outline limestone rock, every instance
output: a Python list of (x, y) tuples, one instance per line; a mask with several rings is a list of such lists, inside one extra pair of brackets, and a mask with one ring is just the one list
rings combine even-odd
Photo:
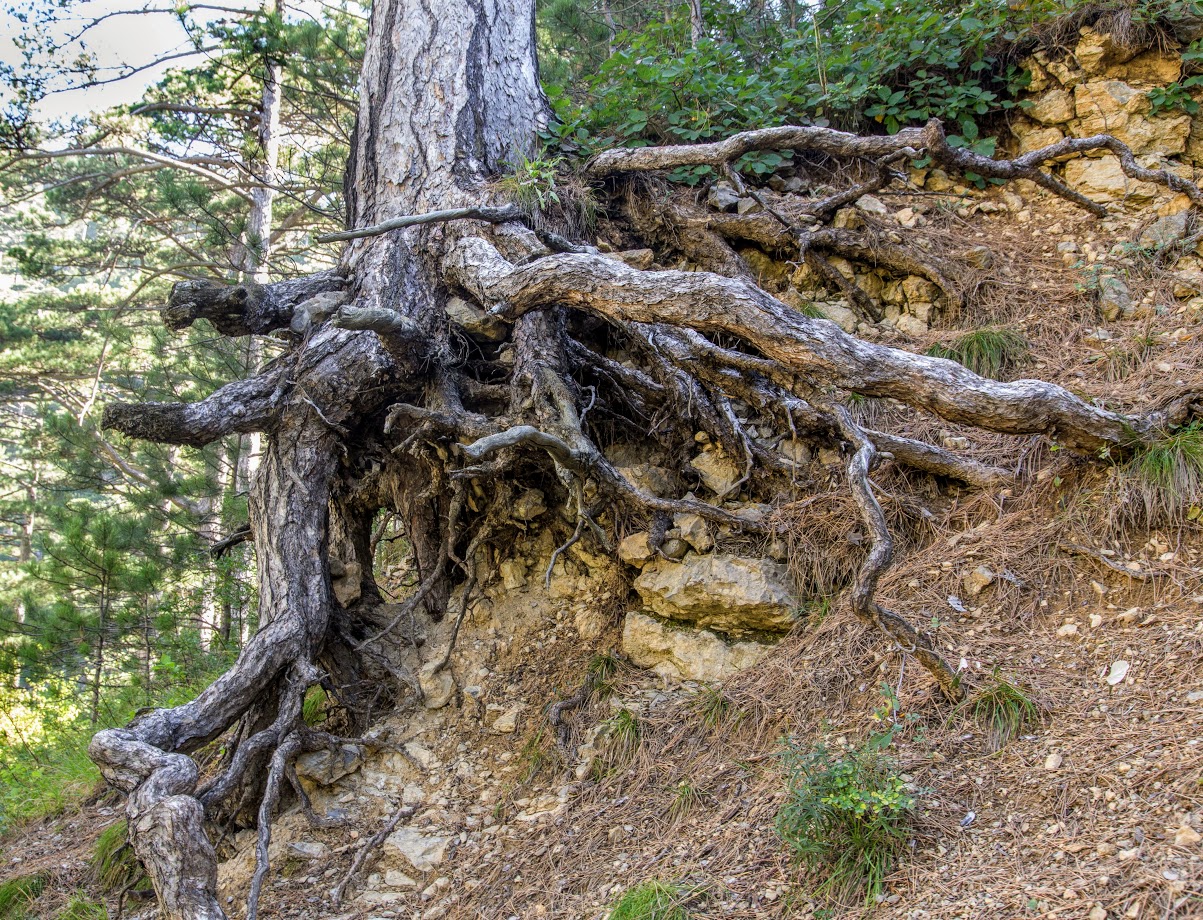
[(880, 216), (886, 216), (890, 213), (888, 207), (879, 199), (871, 195), (863, 195), (855, 202), (855, 206), (864, 213)]
[(710, 631), (667, 622), (641, 612), (631, 612), (626, 615), (623, 632), (623, 651), (639, 667), (652, 669), (666, 678), (681, 680), (718, 681), (755, 664), (771, 650), (771, 645), (747, 641), (727, 641)]
[(727, 633), (758, 631), (782, 632), (794, 625), (797, 602), (790, 587), (785, 566), (767, 559), (754, 559), (722, 554), (702, 556), (692, 556), (679, 563), (656, 560), (646, 565), (634, 585), (647, 607), (659, 615)]
[(728, 182), (716, 182), (710, 189), (707, 196), (707, 203), (713, 208), (720, 211), (726, 211), (738, 205), (740, 197)]
[(1109, 274), (1101, 276), (1098, 280), (1098, 291), (1100, 311), (1105, 320), (1112, 321), (1131, 312), (1133, 305), (1133, 300), (1130, 290), (1125, 282), (1117, 276)]
[(502, 578), (503, 587), (507, 590), (516, 590), (525, 587), (527, 583), (526, 576), (526, 565), (519, 559), (508, 559), (501, 562), (499, 566), (499, 572)]
[(514, 501), (511, 511), (511, 516), (515, 519), (529, 522), (547, 511), (544, 493), (537, 489), (528, 489)]
[(1191, 128), (1190, 115), (1172, 116), (1152, 116), (1148, 93), (1117, 80), (1107, 80), (1080, 84), (1074, 88), (1074, 101), (1077, 119), (1074, 125), (1074, 133), (1081, 137), (1108, 132), (1130, 146), (1135, 154), (1155, 152), (1164, 155), (1183, 154)]
[(630, 535), (621, 541), (617, 550), (619, 558), (625, 563), (640, 568), (656, 556), (648, 542), (649, 535), (647, 531), (641, 531)]
[(436, 672), (435, 668), (440, 662), (434, 661), (423, 665), (419, 672), (419, 685), (423, 693), (425, 706), (429, 709), (439, 709), (445, 707), (454, 695), (455, 685), (454, 679), (448, 668), (441, 668)]
[(1188, 824), (1184, 823), (1176, 829), (1174, 836), (1174, 845), (1180, 847), (1186, 847), (1196, 845), (1203, 841), (1203, 837)]
[(445, 857), (447, 849), (453, 838), (449, 836), (425, 833), (415, 828), (403, 827), (389, 835), (384, 844), (394, 849), (416, 869), (423, 872), (431, 870), (442, 862)]
[(1129, 179), (1123, 172), (1118, 157), (1109, 154), (1095, 158), (1080, 158), (1069, 161), (1065, 169), (1065, 178), (1072, 188), (1094, 199), (1105, 202), (1131, 198), (1135, 202), (1152, 200), (1159, 193), (1156, 185)]
[(298, 776), (320, 785), (329, 785), (359, 769), (365, 761), (363, 748), (359, 745), (343, 744), (334, 753), (327, 749), (302, 754), (297, 759), (295, 765)]
[(651, 249), (643, 248), (607, 254), (608, 257), (618, 260), (631, 267), (642, 270), (649, 269), (654, 262), (654, 253)]
[(521, 711), (521, 707), (513, 707), (500, 715), (493, 723), (493, 729), (499, 733), (508, 734), (515, 732)]
[(1138, 49), (1126, 47), (1117, 43), (1110, 33), (1096, 31), (1089, 27), (1081, 27), (1080, 36), (1074, 55), (1079, 67), (1088, 75), (1102, 74), (1107, 68), (1130, 61), (1136, 54)]
[(846, 332), (851, 333), (857, 329), (858, 319), (855, 313), (842, 303), (825, 301), (814, 304), (823, 315), (824, 318), (834, 323)]
[(677, 479), (673, 472), (664, 467), (650, 464), (641, 464), (637, 465), (617, 465), (617, 471), (633, 484), (644, 490), (661, 497), (669, 497), (676, 491)]
[(895, 323), (896, 327), (902, 332), (908, 335), (917, 336), (921, 336), (925, 334), (929, 331), (929, 324), (916, 316), (909, 313), (904, 313), (898, 317)]
[(700, 476), (705, 486), (718, 496), (722, 497), (729, 493), (742, 476), (742, 470), (734, 461), (716, 451), (705, 451), (690, 461), (690, 465)]
[(1182, 70), (1182, 61), (1178, 55), (1162, 53), (1156, 50), (1151, 50), (1136, 56), (1126, 63), (1108, 68), (1107, 75), (1117, 77), (1129, 82), (1136, 82), (1163, 85), (1174, 83), (1180, 79)]
[(714, 543), (705, 520), (700, 515), (679, 513), (674, 516), (674, 526), (680, 531), (682, 539), (697, 552), (706, 552), (714, 547)]
[(453, 323), (459, 326), (470, 336), (477, 339), (496, 342), (505, 339), (507, 332), (506, 324), (476, 305), (458, 297), (450, 297), (446, 305), (447, 318)]
[(1140, 246), (1151, 249), (1163, 249), (1174, 245), (1184, 240), (1188, 232), (1188, 224), (1189, 212), (1182, 211), (1175, 214), (1163, 217), (1154, 221), (1141, 232), (1138, 242)]
[(1062, 124), (1071, 120), (1075, 115), (1075, 109), (1073, 99), (1070, 94), (1063, 89), (1054, 89), (1031, 100), (1031, 105), (1026, 107), (1024, 111), (1029, 117), (1043, 125), (1049, 126)]
[(1018, 119), (1012, 127), (1012, 132), (1020, 141), (1020, 153), (1024, 154), (1056, 143), (1064, 139), (1064, 133), (1059, 127), (1051, 126), (1042, 127), (1034, 122), (1023, 119)]
[(979, 566), (963, 577), (962, 584), (965, 594), (972, 597), (978, 596), (983, 590), (994, 582), (996, 577), (992, 571), (985, 566)]
[(292, 841), (288, 847), (290, 852), (306, 859), (313, 860), (324, 860), (329, 858), (331, 854), (330, 848), (323, 843), (312, 841)]

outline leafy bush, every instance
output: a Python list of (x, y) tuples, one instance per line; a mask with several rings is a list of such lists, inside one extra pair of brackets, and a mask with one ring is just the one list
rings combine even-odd
[(839, 752), (822, 743), (807, 751), (790, 744), (784, 757), (788, 776), (788, 799), (776, 818), (776, 831), (810, 874), (823, 879), (816, 889), (816, 895), (840, 902), (860, 894), (868, 905), (877, 899), (905, 844), (916, 801), (886, 751), (893, 737), (893, 730), (872, 734), (863, 745)]
[(688, 890), (680, 884), (656, 880), (650, 880), (640, 884), (624, 893), (616, 903), (610, 914), (610, 920), (688, 920), (689, 915), (682, 903), (688, 894)]

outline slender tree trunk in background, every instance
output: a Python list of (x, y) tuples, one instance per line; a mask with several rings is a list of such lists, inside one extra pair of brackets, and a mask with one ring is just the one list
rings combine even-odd
[(700, 44), (705, 34), (705, 26), (701, 3), (701, 0), (689, 0), (691, 35), (691, 45), (695, 48)]
[[(27, 511), (21, 526), (17, 561), (22, 570), (33, 560), (33, 541), (36, 525), (36, 504), (38, 496), (39, 466), (35, 463), (30, 472), (32, 477), (25, 487)], [(15, 609), (15, 617), (19, 633), (29, 617), (24, 595), (17, 598)], [(18, 666), (14, 681), (16, 689), (27, 689), (27, 683), (23, 669)]]
[(109, 613), (109, 586), (107, 576), (101, 580), (98, 610), (98, 631), (94, 654), (95, 659), (91, 689), (91, 702), (90, 722), (94, 725), (99, 721), (99, 705), (104, 666)]

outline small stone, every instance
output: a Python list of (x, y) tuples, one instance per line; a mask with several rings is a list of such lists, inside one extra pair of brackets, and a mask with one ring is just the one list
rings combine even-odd
[(543, 491), (536, 489), (528, 489), (514, 501), (511, 511), (511, 516), (515, 519), (522, 521), (530, 521), (545, 513), (547, 509)]
[(996, 577), (992, 571), (985, 566), (979, 566), (963, 577), (962, 584), (965, 594), (972, 597), (978, 596), (983, 590), (994, 582)]
[(701, 516), (691, 513), (679, 513), (674, 516), (674, 526), (680, 530), (682, 539), (698, 552), (705, 552), (714, 547), (714, 541), (710, 534), (709, 529), (705, 521)]
[(290, 851), (304, 858), (311, 860), (325, 860), (331, 856), (329, 847), (322, 843), (311, 841), (294, 841), (289, 844)]
[(617, 550), (619, 558), (624, 562), (640, 569), (648, 562), (656, 557), (648, 542), (649, 535), (647, 531), (639, 531), (623, 539), (620, 543)]
[(1186, 697), (1188, 702), (1193, 703), (1203, 702), (1203, 690), (1196, 690), (1188, 693)]
[(683, 540), (677, 537), (670, 537), (665, 539), (661, 545), (660, 550), (661, 554), (666, 558), (670, 560), (677, 561), (683, 560), (690, 550), (690, 545)]
[(1107, 911), (1099, 905), (1095, 905), (1090, 911), (1088, 915), (1088, 920), (1107, 920)]
[(1065, 624), (1058, 628), (1056, 633), (1058, 637), (1065, 638), (1076, 636), (1078, 634), (1079, 628), (1077, 624), (1073, 623)]
[(505, 712), (494, 721), (493, 725), (493, 729), (499, 733), (508, 734), (515, 732), (517, 725), (518, 719), (521, 713), (521, 707), (515, 707)]
[(1044, 769), (1047, 771), (1055, 771), (1059, 769), (1063, 762), (1063, 755), (1057, 752), (1055, 752), (1047, 756), (1044, 762)]
[(863, 212), (869, 214), (880, 216), (885, 216), (889, 214), (889, 210), (885, 204), (879, 199), (871, 195), (864, 195), (855, 202), (855, 206)]
[(762, 208), (759, 202), (751, 197), (745, 197), (739, 199), (736, 205), (737, 214), (746, 214), (759, 212)]
[(989, 270), (994, 264), (994, 255), (991, 249), (986, 246), (976, 246), (967, 251), (964, 256), (965, 259), (968, 263), (981, 270)]
[(705, 451), (690, 461), (690, 465), (698, 474), (706, 487), (720, 497), (727, 495), (741, 478), (742, 472), (735, 462), (715, 451)]
[(1100, 627), (1103, 621), (1103, 617), (1098, 613), (1089, 615), (1089, 624), (1092, 629)]
[(1115, 275), (1103, 275), (1098, 282), (1098, 296), (1100, 310), (1104, 319), (1108, 321), (1112, 321), (1131, 312), (1133, 307), (1133, 301), (1130, 290), (1126, 283)]
[(740, 202), (740, 197), (729, 183), (723, 182), (717, 182), (711, 187), (707, 196), (707, 203), (716, 210), (727, 211), (736, 206)]
[(1176, 214), (1160, 218), (1152, 222), (1140, 235), (1138, 241), (1140, 246), (1150, 249), (1165, 249), (1180, 242), (1187, 236), (1189, 211), (1181, 211)]
[(386, 844), (397, 850), (416, 869), (423, 872), (428, 871), (441, 863), (453, 838), (449, 836), (434, 834), (427, 834), (415, 828), (403, 827), (386, 837)]
[(1117, 622), (1124, 626), (1129, 626), (1138, 622), (1141, 617), (1141, 608), (1135, 607), (1123, 611), (1116, 615)]
[(399, 870), (393, 869), (388, 869), (384, 875), (384, 882), (388, 887), (399, 888), (409, 888), (416, 887), (417, 883), (415, 880)]
[(448, 668), (439, 668), (440, 661), (433, 661), (423, 665), (419, 672), (419, 685), (422, 691), (426, 708), (434, 710), (445, 707), (454, 695), (455, 687), (454, 679)]
[(1174, 837), (1174, 842), (1175, 846), (1184, 847), (1193, 846), (1203, 841), (1203, 837), (1191, 827), (1187, 824), (1183, 824), (1176, 829)]

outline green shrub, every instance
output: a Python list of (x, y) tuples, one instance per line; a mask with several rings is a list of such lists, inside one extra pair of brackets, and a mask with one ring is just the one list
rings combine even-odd
[(150, 881), (128, 841), (128, 822), (122, 819), (104, 830), (98, 838), (93, 851), (92, 869), (96, 879), (106, 891), (117, 892), (130, 888), (145, 890), (150, 887)]
[(689, 890), (681, 884), (656, 880), (648, 880), (625, 892), (615, 904), (610, 914), (610, 920), (688, 920), (689, 915), (683, 904), (689, 894)]
[(884, 880), (894, 868), (907, 839), (915, 801), (886, 750), (892, 740), (893, 730), (873, 735), (861, 746), (838, 752), (821, 743), (808, 751), (790, 744), (784, 757), (788, 776), (788, 799), (776, 818), (776, 830), (809, 874), (823, 879), (816, 887), (815, 894), (839, 903), (860, 895), (871, 905), (882, 891)]
[(28, 910), (43, 892), (49, 877), (42, 873), (10, 879), (0, 884), (0, 920), (24, 920)]

